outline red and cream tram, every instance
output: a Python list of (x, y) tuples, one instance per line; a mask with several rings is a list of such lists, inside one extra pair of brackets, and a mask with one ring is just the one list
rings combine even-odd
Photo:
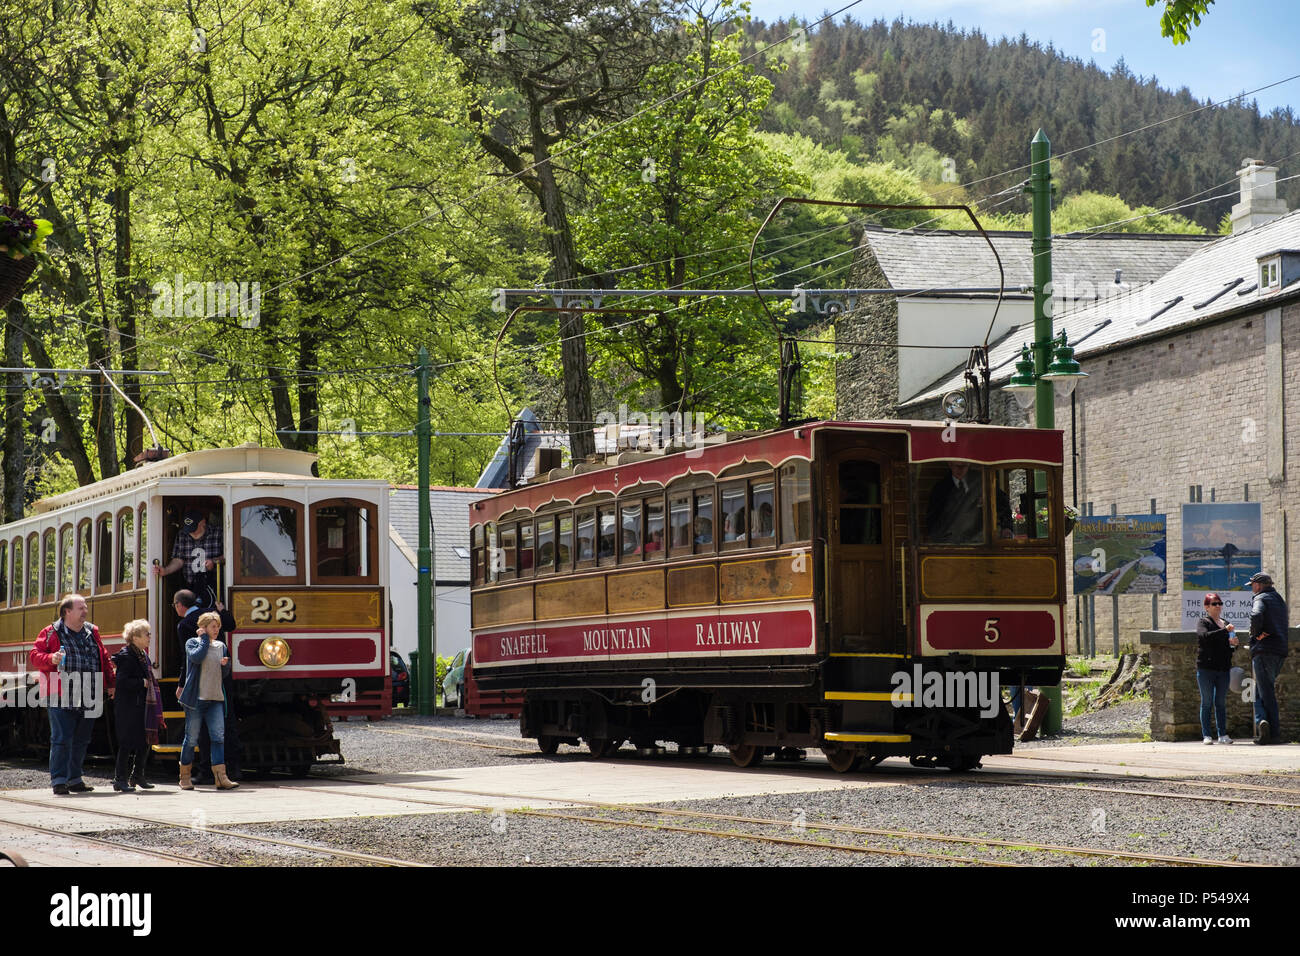
[(486, 688), (524, 687), (522, 731), (547, 752), (582, 739), (597, 757), (628, 740), (641, 748), (672, 740), (684, 749), (725, 744), (737, 765), (753, 766), (767, 754), (790, 756), (795, 748), (821, 748), (837, 771), (894, 756), (957, 768), (972, 768), (984, 754), (1011, 752), (1013, 728), (996, 689), (1016, 684), (1057, 684), (1064, 665), (1064, 541), (1060, 431), (922, 422), (820, 422), (760, 435), (734, 436), (670, 454), (626, 453), (609, 462), (561, 470), (471, 506), (473, 651), (476, 678)]
[(315, 477), (315, 454), (246, 445), (180, 454), (36, 503), (32, 517), (0, 527), (0, 687), (9, 706), (0, 709), (0, 740), (38, 746), (49, 739), (45, 712), (25, 705), (35, 697), (26, 656), (41, 628), (57, 618), (57, 601), (72, 590), (87, 596), (91, 615), (110, 654), (121, 645), (125, 622), (144, 617), (152, 624), (151, 653), (164, 691), (169, 740), (155, 749), (178, 753), (184, 720), (174, 694), (182, 656), (172, 595), (186, 585), (181, 571), (164, 577), (152, 573), (153, 564), (168, 565), (186, 512), (199, 511), (212, 528), (220, 527), (224, 558), (216, 590), (239, 624), (230, 647), (244, 769), (284, 768), (303, 773), (320, 757), (339, 753), (325, 706), (331, 695), (384, 691), (390, 679), (387, 597), (388, 482), (368, 480), (327, 480)]

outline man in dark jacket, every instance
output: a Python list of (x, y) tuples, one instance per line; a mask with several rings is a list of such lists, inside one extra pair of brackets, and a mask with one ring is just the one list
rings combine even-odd
[(1255, 596), (1252, 609), (1249, 646), (1251, 650), (1254, 682), (1254, 714), (1257, 726), (1255, 744), (1273, 744), (1281, 742), (1279, 709), (1275, 691), (1275, 683), (1288, 651), (1288, 614), (1285, 602), (1275, 589), (1270, 575), (1261, 571), (1250, 578), (1251, 588)]

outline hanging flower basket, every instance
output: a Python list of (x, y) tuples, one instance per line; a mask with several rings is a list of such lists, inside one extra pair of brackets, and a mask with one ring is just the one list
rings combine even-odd
[(8, 304), (17, 294), (33, 273), (41, 256), (46, 237), (52, 232), (52, 225), (46, 220), (34, 220), (19, 210), (6, 206), (0, 206), (0, 309)]

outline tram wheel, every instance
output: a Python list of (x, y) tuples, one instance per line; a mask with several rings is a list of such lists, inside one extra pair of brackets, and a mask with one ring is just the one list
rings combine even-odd
[(590, 752), (590, 756), (594, 759), (603, 757), (612, 752), (611, 746), (612, 742), (609, 738), (597, 737), (588, 737), (583, 739)]
[(728, 748), (732, 762), (738, 767), (749, 768), (756, 766), (762, 761), (765, 751), (763, 747), (756, 745), (740, 745)]
[(539, 735), (537, 738), (537, 744), (539, 749), (542, 754), (553, 755), (557, 753), (559, 744), (559, 738), (551, 735)]
[(846, 748), (823, 748), (821, 749), (832, 769), (839, 773), (848, 773), (856, 770), (862, 761), (862, 755), (858, 751)]

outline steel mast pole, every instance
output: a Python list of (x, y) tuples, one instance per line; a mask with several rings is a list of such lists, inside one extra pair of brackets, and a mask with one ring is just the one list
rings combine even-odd
[(420, 664), (418, 677), (419, 713), (426, 716), (432, 715), (434, 708), (434, 676), (436, 672), (435, 651), (431, 628), (432, 612), (432, 556), (430, 503), (429, 499), (431, 436), (429, 384), (429, 359), (427, 349), (422, 346), (418, 352), (417, 369), (419, 412), (416, 427), (418, 472), (418, 518), (419, 528), (417, 558), (418, 572), (417, 595), (417, 635)]
[[(1034, 339), (1033, 352), (1036, 381), (1035, 404), (1036, 428), (1055, 429), (1054, 382), (1043, 379), (1051, 360), (1052, 340), (1052, 274), (1050, 141), (1040, 127), (1031, 142), (1031, 171), (1028, 189), (1032, 198), (1032, 241), (1034, 296)], [(1062, 704), (1061, 691), (1059, 686), (1039, 688), (1048, 700), (1048, 708), (1043, 727), (1046, 734), (1058, 734), (1062, 727)]]

